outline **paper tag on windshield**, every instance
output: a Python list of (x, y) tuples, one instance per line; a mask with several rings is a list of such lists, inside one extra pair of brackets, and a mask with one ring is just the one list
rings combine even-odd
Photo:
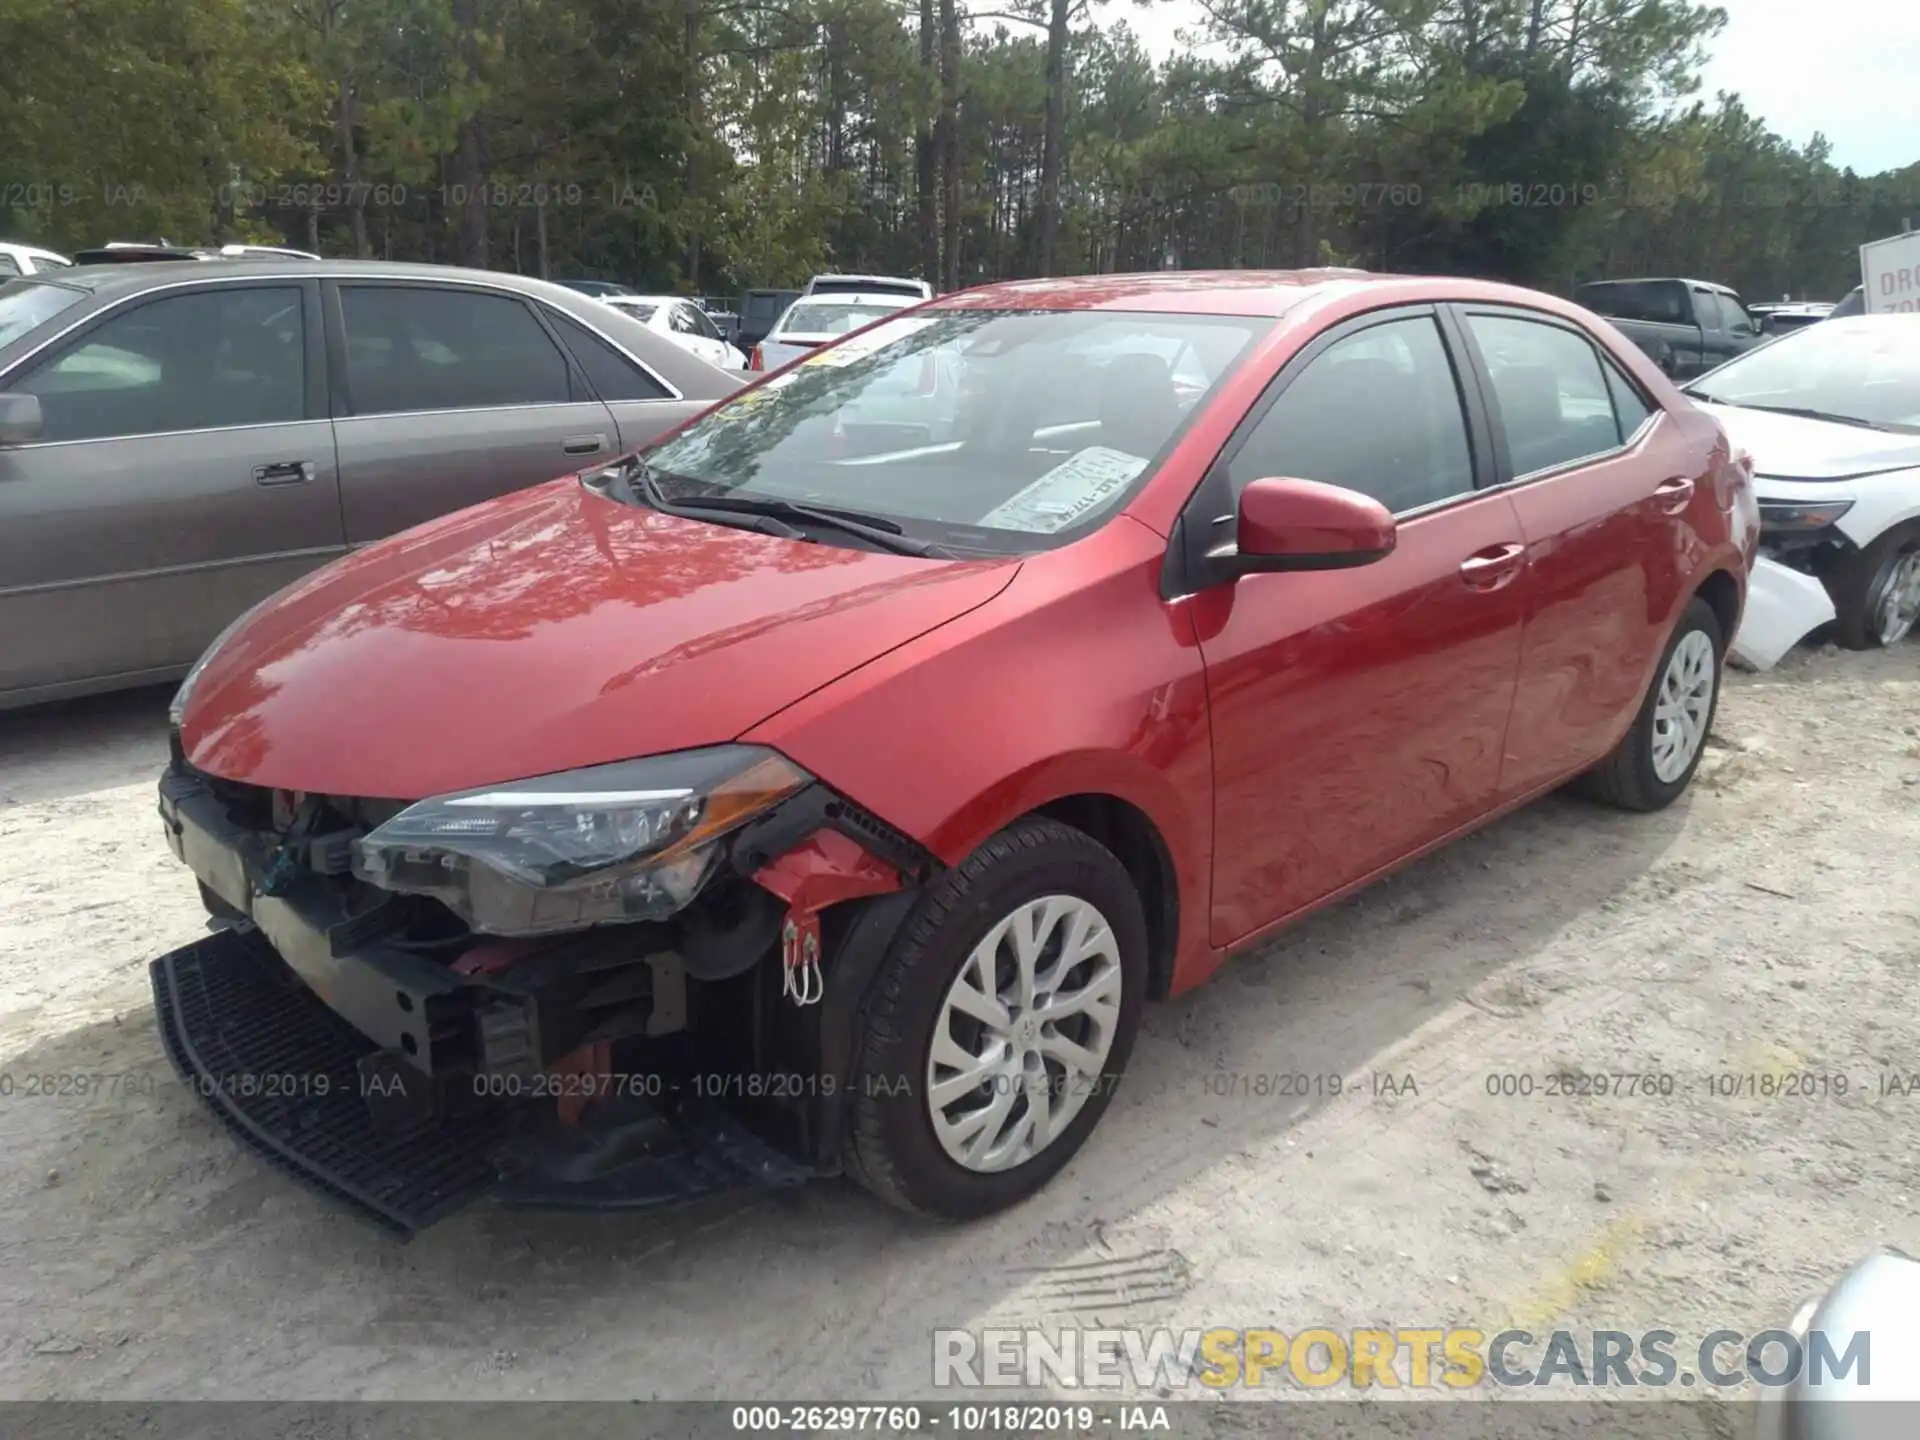
[(933, 317), (918, 317), (882, 322), (863, 332), (854, 334), (832, 346), (816, 353), (802, 362), (803, 366), (835, 367), (851, 364), (903, 340), (935, 323)]
[(1046, 473), (977, 522), (984, 527), (1047, 533), (1063, 530), (1125, 488), (1146, 467), (1147, 459), (1097, 445), (1083, 450)]

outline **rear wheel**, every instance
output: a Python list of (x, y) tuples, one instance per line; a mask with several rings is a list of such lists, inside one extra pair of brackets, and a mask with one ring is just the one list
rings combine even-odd
[(1685, 791), (1698, 765), (1716, 711), (1725, 643), (1717, 616), (1706, 601), (1696, 596), (1689, 602), (1669, 640), (1643, 704), (1625, 738), (1601, 764), (1582, 778), (1582, 788), (1599, 800), (1626, 809), (1648, 812), (1666, 808)]
[(1836, 632), (1842, 644), (1851, 649), (1869, 649), (1897, 644), (1908, 637), (1920, 622), (1920, 524), (1892, 529), (1842, 562), (1826, 582), (1836, 610)]
[(968, 1220), (1008, 1207), (1037, 1191), (1068, 1163), (1105, 1111), (1131, 1052), (1145, 998), (1147, 943), (1142, 904), (1125, 870), (1110, 852), (1082, 832), (1049, 820), (1030, 819), (1011, 826), (934, 884), (906, 924), (874, 981), (855, 1087), (848, 1171), (868, 1189), (901, 1208), (944, 1219)]

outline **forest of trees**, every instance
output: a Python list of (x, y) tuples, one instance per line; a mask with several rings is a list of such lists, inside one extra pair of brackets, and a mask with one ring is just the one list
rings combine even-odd
[(794, 282), (825, 267), (923, 274), (944, 290), (995, 278), (1171, 267), (1285, 267), (1316, 264), (1492, 276), (1559, 290), (1605, 273), (1689, 274), (1731, 283), (1748, 296), (1836, 298), (1858, 281), (1857, 246), (1920, 216), (1920, 164), (1869, 178), (1834, 168), (1820, 139), (1796, 148), (1730, 95), (1699, 96), (1695, 73), (1725, 14), (1684, 0), (1205, 0), (1195, 45), (1156, 65), (1122, 17), (1099, 24), (1084, 0), (354, 0), (0, 0), (0, 237), (70, 249), (111, 239), (268, 240), (344, 255), (433, 260), (708, 294)]

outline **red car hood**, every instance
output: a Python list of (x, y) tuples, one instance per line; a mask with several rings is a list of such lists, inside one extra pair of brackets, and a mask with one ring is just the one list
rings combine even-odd
[(822, 685), (993, 598), (1012, 578), (1017, 562), (930, 560), (792, 540), (672, 517), (606, 500), (570, 477), (460, 512), (347, 556), (283, 592), (234, 631), (197, 678), (182, 725), (183, 749), (193, 765), (218, 776), (268, 787), (367, 798), (408, 799), (627, 758), (728, 741)]

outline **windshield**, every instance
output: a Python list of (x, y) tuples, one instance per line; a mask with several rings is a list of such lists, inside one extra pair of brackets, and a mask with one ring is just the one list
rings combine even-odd
[(84, 291), (34, 280), (10, 280), (0, 284), (0, 347), (7, 345), (48, 319), (85, 299)]
[(1920, 433), (1920, 322), (1890, 317), (1807, 326), (1735, 359), (1702, 377), (1686, 390), (1696, 398), (1737, 406), (1813, 411), (1843, 419)]
[(728, 402), (648, 453), (648, 463), (665, 499), (691, 501), (714, 496), (794, 501), (892, 521), (909, 535), (952, 548), (1005, 554), (1056, 544), (1094, 527), (1125, 501), (1231, 367), (1272, 324), (1268, 319), (1085, 311), (953, 310), (894, 317), (825, 349)]
[(839, 335), (858, 329), (896, 310), (906, 308), (906, 301), (897, 305), (887, 302), (857, 304), (825, 302), (821, 303), (801, 302), (794, 305), (779, 323), (778, 332), (784, 334), (816, 334)]

